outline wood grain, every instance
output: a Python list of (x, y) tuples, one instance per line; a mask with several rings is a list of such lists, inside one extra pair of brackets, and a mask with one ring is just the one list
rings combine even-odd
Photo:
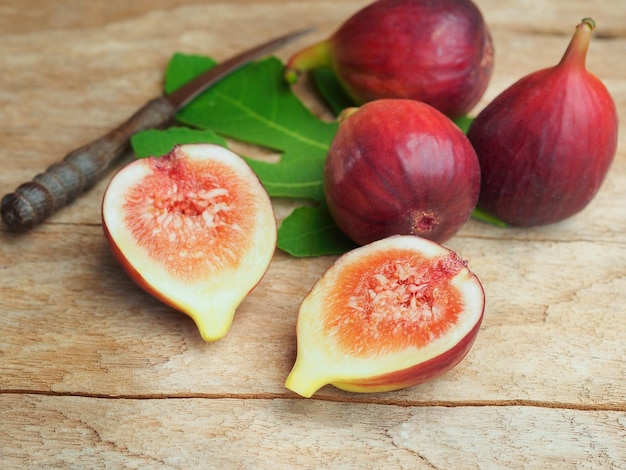
[(98, 468), (105, 462), (109, 468), (352, 468), (421, 469), (444, 468), (498, 468), (521, 469), (570, 468), (620, 468), (624, 455), (620, 449), (626, 436), (624, 414), (610, 411), (581, 412), (574, 410), (524, 406), (496, 407), (399, 406), (294, 400), (234, 399), (211, 400), (181, 399), (104, 400), (91, 398), (22, 395), (0, 397), (0, 419), (24, 426), (19, 442), (0, 431), (6, 465), (21, 467), (25, 458), (47, 463), (47, 468), (62, 467), (68, 463), (81, 468)]
[[(492, 30), (496, 47), (496, 67), (490, 87), (475, 111), (524, 74), (558, 61), (577, 22), (592, 15), (599, 24), (588, 55), (588, 68), (603, 80), (615, 98), (621, 123), (617, 157), (600, 192), (586, 210), (562, 223), (530, 229), (500, 229), (471, 220), (447, 245), (461, 253), (484, 284), (487, 297), (485, 319), (474, 348), (461, 364), (443, 377), (409, 389), (386, 394), (356, 395), (325, 386), (312, 400), (299, 399), (282, 386), (295, 357), (295, 323), (299, 302), (335, 257), (295, 259), (278, 250), (266, 276), (240, 307), (228, 337), (211, 345), (203, 342), (191, 320), (141, 292), (112, 259), (102, 233), (99, 208), (108, 177), (70, 206), (27, 235), (15, 235), (0, 226), (0, 460), (5, 468), (596, 468), (626, 468), (626, 314), (626, 152), (624, 128), (626, 120), (626, 4), (598, 1), (476, 0)], [(324, 37), (367, 1), (139, 1), (41, 2), (40, 8), (26, 8), (16, 0), (0, 0), (0, 156), (0, 192), (7, 193), (76, 147), (116, 126), (147, 100), (160, 93), (165, 64), (175, 51), (210, 55), (219, 60), (281, 32), (314, 24), (317, 31), (276, 53), (281, 59), (308, 43)], [(321, 116), (326, 112), (305, 83), (296, 91)], [(290, 202), (274, 201), (279, 219), (294, 207)]]

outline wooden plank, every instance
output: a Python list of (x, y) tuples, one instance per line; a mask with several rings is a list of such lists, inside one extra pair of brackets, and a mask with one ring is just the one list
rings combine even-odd
[[(285, 393), (282, 384), (294, 359), (296, 314), (301, 299), (334, 258), (296, 260), (278, 251), (266, 277), (240, 307), (228, 337), (214, 344), (203, 343), (190, 319), (159, 303), (139, 289), (118, 267), (109, 252), (99, 228), (55, 226), (1, 245), (0, 252), (8, 264), (1, 289), (11, 301), (0, 321), (4, 335), (4, 368), (0, 381), (4, 389), (116, 395)], [(583, 241), (525, 241), (456, 237), (448, 244), (468, 259), (485, 286), (487, 301), (485, 320), (474, 349), (462, 364), (443, 379), (396, 394), (394, 399), (416, 402), (424, 400), (529, 400), (621, 405), (626, 392), (622, 357), (626, 357), (626, 319), (622, 309), (626, 302), (625, 279), (626, 245)], [(32, 246), (46, 247), (46, 240), (53, 252), (35, 250)]]
[(438, 407), (413, 407), (365, 404), (336, 403), (313, 400), (199, 399), (153, 400), (106, 399), (25, 395), (2, 395), (0, 401), (0, 455), (4, 464), (10, 468), (35, 466), (39, 468), (255, 468), (374, 468), (397, 469), (467, 468), (522, 469), (573, 468), (583, 469), (620, 468), (626, 461), (626, 412), (588, 411), (535, 407)]

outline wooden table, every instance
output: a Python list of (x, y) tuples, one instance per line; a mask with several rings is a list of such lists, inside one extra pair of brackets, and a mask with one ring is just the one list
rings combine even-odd
[[(282, 386), (295, 357), (295, 322), (299, 301), (334, 258), (296, 259), (278, 251), (265, 278), (239, 308), (231, 333), (218, 343), (204, 344), (191, 320), (145, 294), (121, 271), (109, 252), (101, 228), (99, 208), (106, 180), (30, 233), (17, 235), (0, 228), (0, 461), (2, 468), (565, 468), (626, 468), (626, 207), (626, 149), (622, 124), (618, 153), (607, 180), (590, 206), (571, 220), (542, 228), (502, 230), (472, 220), (447, 244), (465, 257), (484, 283), (488, 300), (484, 323), (472, 351), (458, 367), (437, 380), (402, 391), (369, 395), (350, 394), (326, 386), (311, 399), (301, 399)], [(0, 192), (7, 193), (79, 145), (102, 134), (160, 91), (165, 65), (175, 51), (208, 55), (220, 60), (252, 44), (299, 27), (314, 25), (317, 31), (276, 53), (283, 59), (302, 46), (331, 33), (340, 22), (368, 2), (340, 0), (326, 1), (241, 0), (225, 2), (184, 0), (90, 1), (39, 1), (36, 6), (17, 0), (0, 0), (0, 154), (4, 165), (0, 174)], [(477, 110), (520, 76), (558, 61), (577, 23), (587, 15), (599, 23), (589, 53), (588, 68), (601, 78), (615, 97), (622, 123), (626, 122), (626, 3), (583, 0), (479, 0), (478, 4), (493, 32), (497, 61), (492, 82)], [(284, 213), (283, 202), (276, 202), (277, 213)]]

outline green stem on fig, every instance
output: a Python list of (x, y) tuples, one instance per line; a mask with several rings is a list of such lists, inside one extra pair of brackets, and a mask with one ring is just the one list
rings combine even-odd
[(581, 25), (580, 23), (579, 27), (583, 25), (583, 24), (587, 25), (590, 29), (590, 31), (594, 30), (596, 27), (596, 23), (594, 19), (593, 21), (593, 18), (588, 17), (581, 20)]
[(472, 214), (472, 218), (473, 218), (479, 221), (484, 222), (497, 227), (502, 228), (507, 228), (508, 224), (504, 222), (492, 215), (487, 213), (483, 210), (479, 208), (475, 208)]
[(331, 67), (332, 63), (331, 48), (328, 39), (307, 47), (298, 52), (289, 59), (285, 66), (285, 71), (284, 75), (285, 79), (288, 83), (295, 84), (302, 72), (313, 69), (323, 67)]
[(587, 53), (592, 33), (596, 26), (595, 21), (591, 18), (584, 18), (577, 26), (574, 34), (559, 64), (560, 65), (570, 64), (585, 68), (586, 58)]

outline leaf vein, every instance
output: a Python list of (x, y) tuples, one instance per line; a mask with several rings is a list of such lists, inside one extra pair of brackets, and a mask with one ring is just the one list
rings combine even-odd
[(292, 131), (272, 120), (264, 117), (250, 108), (242, 105), (240, 101), (234, 99), (227, 95), (222, 93), (217, 93), (223, 100), (228, 102), (236, 108), (240, 109), (244, 114), (268, 127), (276, 130), (283, 134), (303, 143), (320, 149), (327, 150), (329, 146), (308, 138), (299, 133)]

